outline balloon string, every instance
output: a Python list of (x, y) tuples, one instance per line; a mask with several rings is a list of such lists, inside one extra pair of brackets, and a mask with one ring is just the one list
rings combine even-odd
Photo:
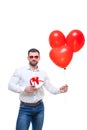
[(64, 83), (67, 84), (66, 72), (66, 68), (64, 68)]

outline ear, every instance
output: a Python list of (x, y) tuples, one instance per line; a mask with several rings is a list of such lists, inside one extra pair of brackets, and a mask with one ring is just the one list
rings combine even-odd
[(29, 60), (29, 56), (27, 56), (28, 61)]
[(39, 56), (39, 61), (40, 59), (40, 54)]

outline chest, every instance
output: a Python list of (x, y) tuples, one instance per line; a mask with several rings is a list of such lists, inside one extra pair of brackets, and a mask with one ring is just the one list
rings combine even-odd
[(24, 71), (22, 72), (21, 73), (20, 78), (22, 82), (32, 85), (35, 84), (39, 84), (44, 83), (45, 79), (45, 75), (44, 77), (43, 73), (36, 71)]

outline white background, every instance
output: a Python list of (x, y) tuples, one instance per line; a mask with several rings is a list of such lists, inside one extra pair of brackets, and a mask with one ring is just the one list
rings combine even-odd
[[(53, 95), (46, 91), (44, 100), (45, 106), (45, 119), (44, 123), (43, 130), (49, 129), (64, 130), (87, 130), (87, 100), (87, 61), (86, 51), (87, 49), (86, 39), (87, 29), (87, 6), (86, 0), (28, 0), (1, 0), (0, 3), (0, 129), (5, 130), (15, 130), (15, 124), (17, 116), (19, 104), (19, 95), (8, 90), (8, 82), (15, 69), (20, 66), (27, 64), (27, 52), (29, 48), (35, 47), (40, 50), (41, 54), (40, 66), (46, 71), (50, 78), (52, 83), (57, 87), (59, 87), (65, 83), (69, 84), (69, 91), (65, 94)], [(50, 46), (49, 45), (48, 38), (51, 31), (55, 30), (55, 29), (63, 32), (66, 37), (70, 31), (74, 29), (79, 29), (84, 33), (85, 39), (85, 43), (82, 49), (74, 54), (73, 58), (71, 62), (65, 71), (61, 68), (53, 64), (49, 57)]]

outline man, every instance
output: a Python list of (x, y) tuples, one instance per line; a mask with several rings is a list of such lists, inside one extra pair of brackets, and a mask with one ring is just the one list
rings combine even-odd
[(66, 85), (63, 86), (59, 89), (55, 87), (51, 84), (47, 75), (47, 74), (38, 67), (38, 63), (40, 59), (40, 54), (39, 50), (33, 48), (28, 51), (28, 56), (27, 58), (29, 62), (29, 65), (26, 67), (22, 67), (16, 70), (15, 71), (10, 80), (8, 84), (8, 89), (17, 93), (20, 93), (19, 100), (20, 98), (20, 106), (17, 120), (16, 125), (16, 130), (28, 130), (31, 122), (32, 124), (32, 130), (42, 130), (44, 118), (44, 105), (43, 101), (44, 93), (44, 88), (46, 88), (49, 92), (53, 94), (57, 94), (67, 92), (68, 88), (68, 86)]

